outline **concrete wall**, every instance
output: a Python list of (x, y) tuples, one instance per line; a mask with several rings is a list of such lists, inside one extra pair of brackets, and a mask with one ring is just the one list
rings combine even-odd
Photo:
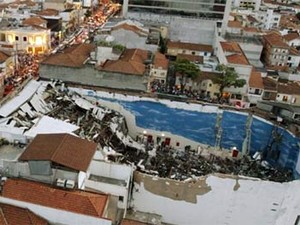
[(126, 30), (124, 29), (118, 29), (120, 30), (115, 30), (111, 32), (111, 35), (115, 38), (115, 42), (122, 45), (126, 46), (128, 48), (138, 48), (148, 50), (152, 52), (153, 52), (157, 51), (158, 47), (159, 46), (155, 45), (146, 44), (147, 37), (143, 37), (136, 34), (135, 32)]
[(30, 172), (29, 164), (26, 162), (10, 161), (7, 160), (3, 161), (3, 169), (7, 175), (14, 177), (19, 177), (28, 178), (36, 180), (47, 183), (51, 183), (55, 181), (56, 178), (71, 180), (75, 181), (77, 184), (77, 179), (78, 173), (62, 170), (56, 169), (52, 169), (52, 174), (47, 176), (48, 175), (31, 175)]
[(40, 77), (44, 79), (58, 79), (67, 82), (77, 83), (79, 84), (95, 86), (112, 88), (121, 89), (127, 89), (141, 91), (147, 91), (147, 77), (142, 76), (138, 75), (128, 75), (116, 73), (100, 71), (95, 69), (93, 65), (87, 65), (81, 68), (76, 68), (56, 66), (46, 65), (40, 64)]
[(261, 55), (263, 48), (263, 46), (262, 45), (258, 45), (250, 43), (247, 43), (239, 42), (239, 44), (241, 48), (246, 56), (248, 60), (260, 60)]
[(67, 211), (61, 210), (34, 204), (15, 200), (7, 198), (1, 197), (0, 198), (0, 202), (17, 206), (25, 208), (27, 208), (33, 212), (34, 213), (44, 218), (50, 222), (52, 224), (78, 225), (86, 224), (93, 225), (110, 225), (112, 224), (110, 220), (102, 218), (89, 216), (75, 213)]
[[(169, 30), (169, 39), (177, 41), (187, 42), (194, 43), (208, 44), (213, 45), (216, 20), (208, 20), (200, 19), (184, 18), (177, 16), (163, 15), (141, 12), (143, 13), (137, 12), (128, 12), (128, 18), (140, 20), (147, 22), (148, 21), (160, 23), (164, 22), (168, 24)], [(180, 29), (177, 28), (180, 27)]]

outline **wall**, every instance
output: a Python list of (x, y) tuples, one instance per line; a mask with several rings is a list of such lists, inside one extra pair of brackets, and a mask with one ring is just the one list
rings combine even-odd
[(73, 68), (69, 67), (53, 66), (41, 64), (40, 67), (40, 77), (46, 79), (57, 79), (61, 80), (65, 82), (69, 82), (87, 85), (95, 86), (112, 88), (121, 89), (126, 89), (142, 91), (147, 91), (147, 78), (139, 75), (127, 75), (116, 73), (100, 71), (96, 70), (93, 65), (86, 65), (82, 68)]
[(128, 181), (130, 178), (132, 174), (132, 168), (126, 165), (116, 164), (109, 163), (101, 161), (97, 161), (93, 160), (91, 163), (90, 169), (90, 173), (95, 175), (107, 177)]
[(51, 223), (55, 224), (76, 225), (88, 224), (91, 225), (111, 225), (112, 223), (111, 221), (107, 219), (94, 217), (75, 213), (56, 209), (43, 206), (25, 202), (15, 200), (7, 198), (1, 197), (0, 198), (0, 202), (17, 206), (25, 208), (27, 208), (34, 213), (44, 218), (50, 222)]
[[(189, 183), (178, 182), (167, 179), (154, 178), (146, 175), (140, 175), (135, 185), (133, 206), (135, 210), (155, 213), (162, 216), (162, 222), (169, 224), (191, 225), (192, 224), (219, 225), (223, 224), (234, 225), (295, 225), (295, 221), (299, 212), (299, 205), (300, 197), (298, 189), (300, 188), (300, 182), (296, 181), (285, 183), (278, 183), (256, 179), (236, 177), (237, 176), (217, 175), (202, 177), (197, 181)], [(185, 193), (190, 193), (193, 197), (193, 201), (181, 200), (186, 196)], [(158, 193), (154, 190), (159, 190), (163, 193), (171, 193), (167, 196)], [(150, 189), (151, 186), (160, 188)], [(178, 197), (175, 196), (176, 192)]]
[(117, 30), (113, 30), (111, 33), (111, 35), (115, 38), (115, 42), (116, 42), (127, 47), (128, 48), (136, 48), (148, 50), (152, 52), (153, 52), (157, 51), (158, 47), (157, 45), (152, 45), (146, 44), (147, 37), (144, 37), (140, 36), (134, 32), (123, 29), (119, 29)]
[[(169, 29), (169, 39), (176, 41), (179, 40), (183, 42), (198, 43), (204, 44), (208, 44), (212, 45), (214, 40), (214, 32), (216, 20), (195, 19), (189, 18), (183, 18), (175, 16), (161, 15), (142, 12), (143, 13), (137, 12), (128, 12), (128, 18), (140, 20), (147, 22), (152, 22), (160, 24), (164, 21), (168, 25)], [(198, 25), (201, 24), (201, 26)], [(180, 27), (180, 29), (177, 28)]]
[(239, 44), (242, 49), (248, 60), (260, 60), (261, 55), (263, 48), (263, 46), (261, 45), (252, 44), (252, 43), (239, 42)]
[(10, 161), (7, 160), (3, 161), (3, 169), (9, 176), (16, 177), (30, 178), (31, 179), (36, 180), (47, 183), (53, 183), (56, 179), (60, 178), (61, 179), (66, 179), (75, 181), (77, 184), (77, 178), (78, 174), (77, 173), (63, 170), (56, 169), (52, 169), (52, 175), (46, 176), (48, 175), (31, 175), (30, 172), (29, 164), (26, 162)]

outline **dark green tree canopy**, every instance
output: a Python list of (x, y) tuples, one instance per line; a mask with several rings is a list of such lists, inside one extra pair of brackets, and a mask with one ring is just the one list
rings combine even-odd
[(187, 78), (195, 79), (196, 78), (200, 75), (200, 70), (197, 65), (186, 59), (177, 59), (174, 64), (175, 70), (175, 72), (180, 74), (181, 76), (180, 82), (181, 86), (181, 90), (182, 92), (185, 88), (187, 81), (186, 77)]
[(183, 76), (194, 79), (195, 78), (199, 75), (200, 70), (197, 65), (196, 65), (190, 61), (186, 59), (177, 59), (175, 63), (175, 68), (176, 72), (180, 73)]
[(228, 67), (222, 64), (219, 64), (216, 69), (221, 72), (220, 77), (218, 81), (220, 85), (220, 98), (222, 97), (224, 88), (233, 86), (236, 87), (243, 87), (246, 83), (247, 82), (243, 79), (239, 79), (239, 77), (237, 73), (234, 69), (235, 68)]

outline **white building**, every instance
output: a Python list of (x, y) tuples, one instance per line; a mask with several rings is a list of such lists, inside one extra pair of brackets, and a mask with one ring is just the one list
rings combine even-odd
[(281, 14), (276, 12), (272, 9), (268, 9), (263, 11), (262, 10), (257, 12), (256, 15), (256, 17), (261, 23), (260, 27), (268, 30), (272, 28), (277, 28), (279, 25), (280, 20), (281, 16)]
[(256, 11), (258, 11), (261, 5), (261, 0), (233, 0), (233, 4), (232, 6), (237, 8), (252, 9)]
[(300, 65), (300, 53), (297, 49), (293, 48), (292, 49), (291, 47), (290, 52), (288, 56), (287, 62), (287, 66), (289, 66), (291, 68), (298, 68)]

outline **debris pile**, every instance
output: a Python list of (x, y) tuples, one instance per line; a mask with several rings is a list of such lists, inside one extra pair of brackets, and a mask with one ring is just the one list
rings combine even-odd
[(239, 159), (235, 158), (221, 157), (211, 154), (207, 157), (198, 152), (193, 151), (189, 146), (182, 150), (175, 149), (161, 142), (157, 143), (137, 140), (133, 140), (128, 134), (125, 118), (119, 113), (101, 106), (96, 102), (92, 103), (73, 90), (66, 88), (63, 83), (51, 82), (46, 86), (39, 102), (43, 103), (42, 106), (47, 105), (47, 110), (37, 110), (29, 104), (27, 108), (21, 112), (20, 109), (13, 117), (15, 126), (24, 129), (30, 129), (34, 124), (34, 120), (39, 117), (46, 115), (69, 123), (80, 127), (74, 132), (79, 136), (88, 140), (92, 140), (101, 146), (103, 155), (109, 160), (133, 165), (140, 171), (157, 176), (179, 180), (187, 180), (213, 173), (220, 173), (252, 177), (279, 182), (285, 182), (293, 179), (292, 172), (266, 166), (263, 166), (260, 161), (251, 159), (248, 155)]

